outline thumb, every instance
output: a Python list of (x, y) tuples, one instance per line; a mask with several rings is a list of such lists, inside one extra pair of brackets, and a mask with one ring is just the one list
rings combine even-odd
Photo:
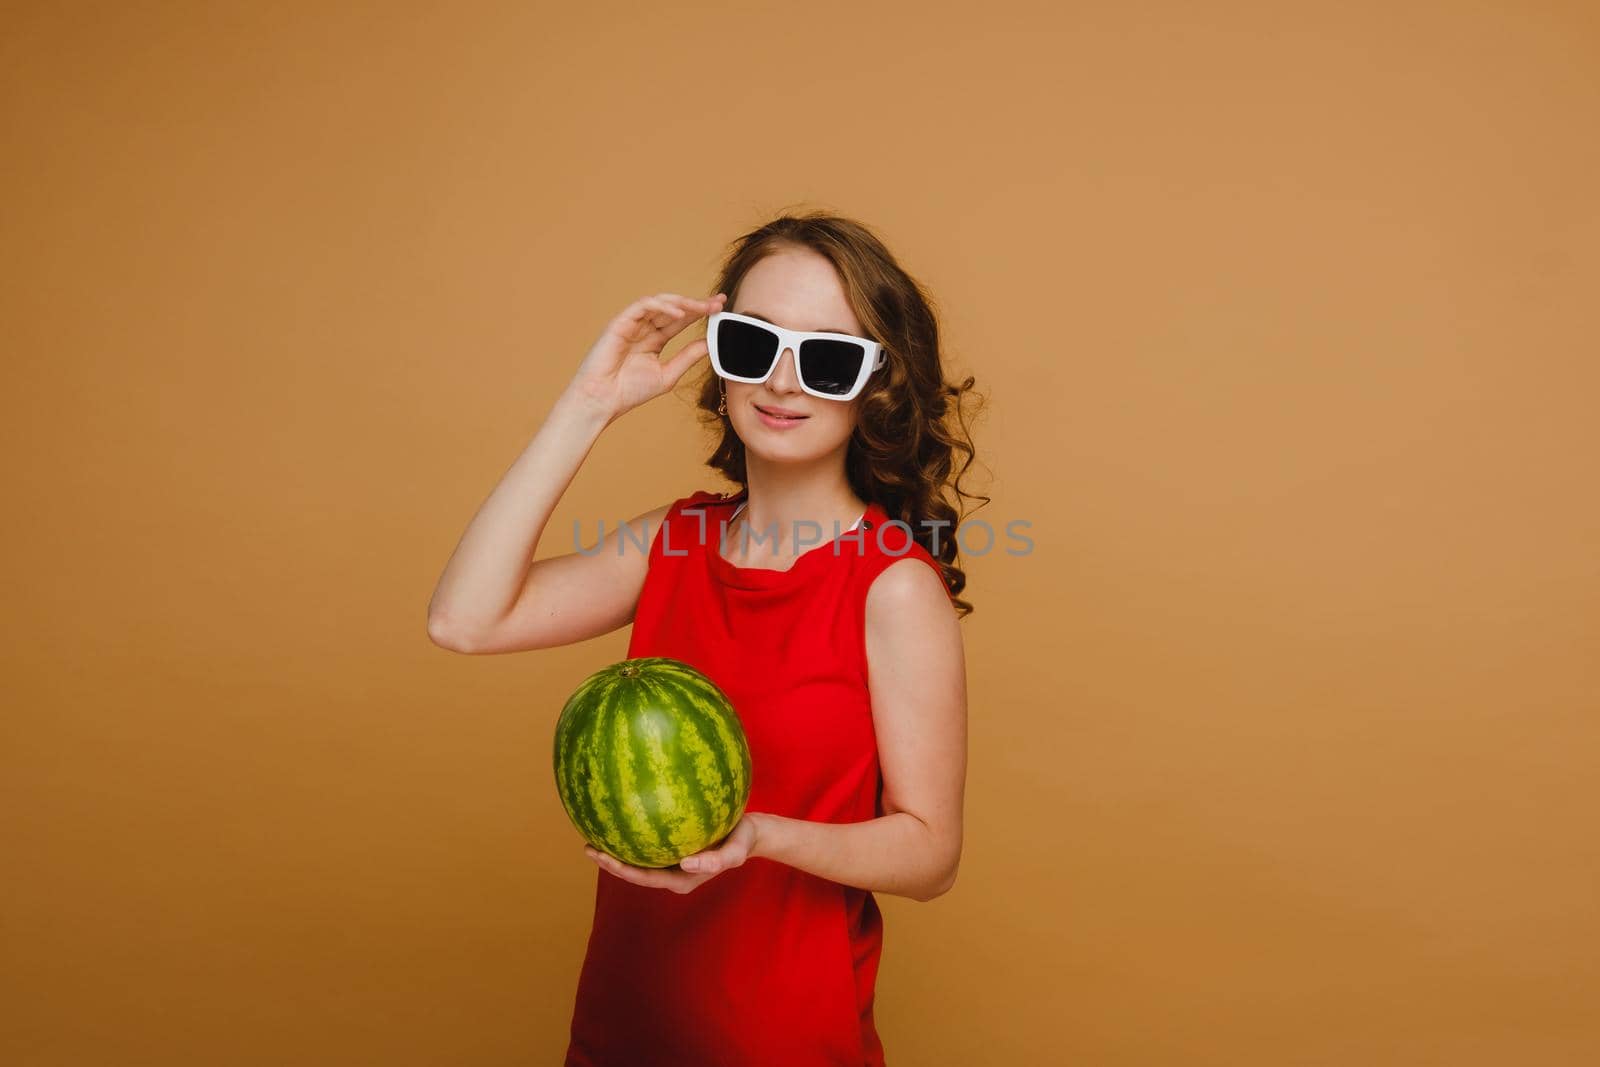
[(692, 365), (699, 359), (707, 355), (709, 350), (707, 342), (703, 337), (688, 344), (663, 365), (668, 387), (675, 385)]

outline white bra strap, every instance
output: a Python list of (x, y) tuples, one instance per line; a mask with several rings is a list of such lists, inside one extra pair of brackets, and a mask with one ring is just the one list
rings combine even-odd
[[(734, 518), (743, 510), (748, 500), (741, 502), (729, 518), (729, 522)], [(859, 518), (848, 528), (846, 532), (856, 529), (865, 518), (866, 513), (865, 510)]]

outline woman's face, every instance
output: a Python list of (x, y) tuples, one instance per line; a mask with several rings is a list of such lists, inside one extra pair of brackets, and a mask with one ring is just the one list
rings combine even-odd
[[(771, 376), (761, 385), (723, 380), (729, 419), (748, 453), (773, 462), (791, 463), (816, 460), (846, 447), (856, 423), (860, 400), (842, 401), (819, 398), (800, 389), (792, 348), (784, 347)], [(766, 256), (743, 276), (730, 311), (765, 318), (780, 326), (799, 331), (838, 331), (864, 337), (864, 331), (853, 312), (835, 268), (826, 258), (810, 250), (787, 249)], [(760, 408), (776, 408), (805, 416), (793, 423), (771, 425)]]

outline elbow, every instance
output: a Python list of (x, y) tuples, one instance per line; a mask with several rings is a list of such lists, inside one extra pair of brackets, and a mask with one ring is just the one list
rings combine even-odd
[(929, 827), (928, 846), (927, 853), (932, 858), (933, 876), (922, 892), (913, 898), (921, 902), (929, 902), (949, 892), (955, 884), (963, 849), (961, 829), (957, 826), (952, 828), (940, 827), (936, 829)]
[(936, 882), (931, 891), (926, 893), (918, 898), (923, 903), (929, 902), (949, 892), (954, 887), (959, 867), (959, 856), (957, 859), (948, 866), (943, 876)]
[(458, 632), (447, 617), (441, 613), (430, 613), (427, 620), (427, 632), (429, 640), (438, 647), (459, 653), (468, 654), (472, 651), (464, 636)]

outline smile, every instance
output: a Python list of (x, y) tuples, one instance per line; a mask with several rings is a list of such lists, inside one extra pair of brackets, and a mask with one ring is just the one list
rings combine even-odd
[(783, 428), (792, 427), (804, 421), (808, 416), (801, 415), (787, 416), (776, 414), (764, 408), (760, 405), (754, 405), (764, 424), (777, 428)]

